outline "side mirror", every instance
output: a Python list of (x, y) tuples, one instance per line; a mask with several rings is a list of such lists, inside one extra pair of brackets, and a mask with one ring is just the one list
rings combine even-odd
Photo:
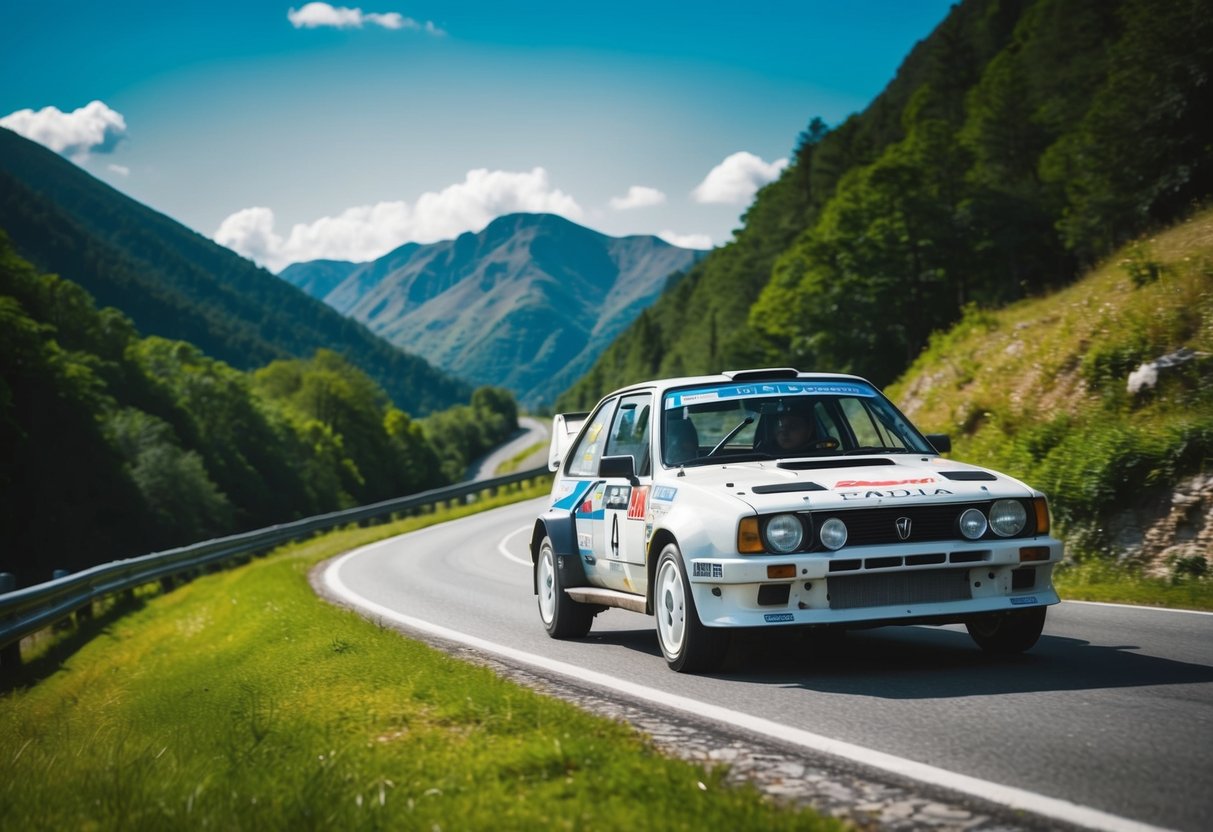
[(938, 453), (942, 454), (951, 452), (952, 448), (951, 445), (950, 436), (946, 434), (926, 434), (925, 437)]
[(603, 478), (623, 478), (633, 485), (638, 485), (639, 481), (635, 472), (635, 461), (633, 455), (621, 455), (619, 456), (605, 456), (601, 458), (599, 466), (598, 475)]

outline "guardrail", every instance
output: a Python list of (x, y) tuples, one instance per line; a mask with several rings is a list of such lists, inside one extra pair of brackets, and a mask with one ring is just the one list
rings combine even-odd
[(467, 482), (350, 509), (325, 514), (164, 551), (103, 564), (43, 583), (0, 594), (0, 665), (20, 664), (19, 639), (56, 623), (96, 600), (146, 584), (269, 549), (276, 545), (336, 527), (454, 500), (549, 475), (548, 467), (542, 467), (490, 479)]

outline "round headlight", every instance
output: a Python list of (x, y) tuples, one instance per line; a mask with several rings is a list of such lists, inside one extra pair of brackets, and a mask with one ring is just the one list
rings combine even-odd
[(991, 506), (989, 520), (992, 530), (998, 535), (1004, 537), (1012, 536), (1021, 532), (1025, 526), (1027, 517), (1025, 509), (1021, 502), (1014, 500), (998, 500)]
[(803, 538), (803, 527), (800, 521), (795, 515), (787, 514), (782, 514), (771, 517), (766, 526), (766, 541), (769, 548), (778, 553), (788, 553), (800, 548)]
[(986, 516), (977, 508), (969, 508), (960, 516), (959, 525), (961, 534), (967, 539), (976, 540), (984, 535), (988, 527)]
[(835, 516), (825, 521), (822, 525), (819, 533), (822, 544), (832, 550), (836, 550), (845, 545), (848, 535), (847, 527), (843, 521)]

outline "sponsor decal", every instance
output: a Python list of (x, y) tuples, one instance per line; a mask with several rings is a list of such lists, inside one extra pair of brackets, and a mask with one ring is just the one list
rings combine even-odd
[(604, 425), (600, 423), (592, 425), (588, 433), (588, 438), (591, 443), (596, 443), (597, 440), (603, 429)]
[[(567, 483), (568, 491), (561, 497), (557, 501), (553, 507), (558, 509), (567, 510), (573, 510), (578, 506), (578, 502), (585, 491), (589, 486), (588, 481), (579, 481), (575, 480)], [(562, 485), (562, 492), (566, 486)]]
[(631, 490), (631, 486), (608, 486), (605, 493), (604, 502), (604, 508), (610, 510), (620, 510), (627, 509), (629, 505)]
[(725, 400), (758, 396), (797, 395), (815, 395), (854, 396), (872, 398), (876, 396), (875, 390), (869, 386), (847, 382), (819, 382), (798, 381), (794, 382), (774, 382), (757, 385), (728, 385), (712, 388), (704, 388), (672, 393), (666, 397), (664, 405), (667, 410), (709, 401)]
[(1025, 596), (1023, 597), (1014, 597), (1010, 598), (1010, 603), (1013, 605), (1033, 605), (1038, 603), (1036, 596)]
[(927, 497), (950, 495), (954, 493), (944, 489), (904, 489), (857, 491), (839, 492), (839, 496), (845, 501), (868, 499), (880, 499), (884, 498), (897, 499), (922, 496)]
[(627, 518), (633, 520), (644, 520), (646, 515), (648, 498), (649, 486), (641, 486), (631, 490), (630, 500), (628, 504)]
[(835, 488), (880, 487), (903, 485), (920, 485), (934, 483), (935, 479), (931, 477), (881, 481), (851, 480), (842, 480), (835, 483)]
[(587, 551), (592, 551), (592, 534), (578, 533), (578, 545), (580, 550)]
[(658, 486), (653, 489), (652, 496), (653, 501), (672, 502), (675, 498), (677, 492), (676, 488), (668, 486)]
[(769, 613), (764, 615), (764, 621), (768, 623), (793, 622), (795, 617), (790, 613)]
[(716, 563), (708, 563), (695, 561), (693, 564), (693, 577), (723, 579), (723, 565)]
[(579, 514), (587, 515), (593, 513), (593, 503), (591, 499), (586, 499), (581, 505), (578, 510)]

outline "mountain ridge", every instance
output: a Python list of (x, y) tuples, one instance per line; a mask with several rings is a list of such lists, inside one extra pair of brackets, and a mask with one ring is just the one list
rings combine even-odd
[(478, 232), (466, 232), (454, 238), (425, 245), (407, 244), (369, 263), (354, 264), (336, 286), (327, 286), (323, 276), (337, 271), (324, 262), (296, 264), (279, 274), (398, 346), (414, 352), (476, 384), (495, 384), (513, 390), (521, 402), (532, 407), (548, 403), (589, 365), (600, 350), (660, 294), (678, 274), (699, 259), (701, 253), (677, 247), (648, 234), (613, 238), (553, 214), (515, 213), (496, 218)]
[(131, 318), (140, 333), (190, 341), (209, 355), (239, 369), (252, 369), (284, 357), (309, 357), (320, 347), (339, 351), (367, 372), (401, 408), (419, 416), (467, 400), (472, 388), (378, 338), (360, 324), (341, 315), (217, 243), (124, 194), (42, 146), (4, 128), (0, 133), (0, 227), (7, 230), (17, 251), (43, 271), (63, 274), (83, 286), (101, 305), (115, 307)]

